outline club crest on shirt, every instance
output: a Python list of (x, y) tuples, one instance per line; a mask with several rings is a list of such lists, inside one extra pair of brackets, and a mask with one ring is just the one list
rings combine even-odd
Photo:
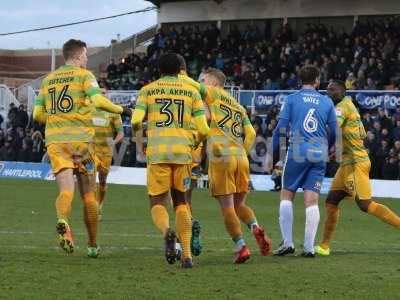
[(336, 116), (342, 116), (343, 114), (340, 108), (336, 108)]
[(186, 189), (189, 189), (190, 187), (191, 182), (191, 178), (189, 177), (187, 177), (183, 179), (183, 184)]
[(90, 162), (85, 163), (85, 167), (86, 171), (90, 174), (94, 172), (94, 166), (93, 162), (90, 161)]
[(323, 184), (319, 181), (317, 181), (314, 186), (314, 189), (319, 190), (321, 189), (322, 185)]

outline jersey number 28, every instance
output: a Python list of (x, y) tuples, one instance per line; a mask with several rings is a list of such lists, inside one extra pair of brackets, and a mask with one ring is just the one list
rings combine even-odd
[(241, 124), (242, 126), (242, 116), (240, 112), (232, 112), (232, 111), (229, 107), (222, 104), (220, 104), (220, 108), (222, 112), (223, 111), (225, 116), (219, 121), (218, 122), (218, 127), (222, 129), (224, 129), (225, 124), (229, 121), (233, 119), (233, 123), (231, 126), (231, 130), (232, 134), (236, 137), (241, 137), (242, 135)]

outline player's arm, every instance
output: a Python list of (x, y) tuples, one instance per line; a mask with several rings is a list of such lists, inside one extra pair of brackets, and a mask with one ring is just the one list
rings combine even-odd
[(338, 126), (342, 128), (344, 121), (344, 116), (340, 115), (339, 117), (336, 110), (334, 106), (332, 105), (328, 119), (328, 128), (329, 132), (328, 143), (329, 150), (334, 151), (333, 147), (335, 146)]
[(113, 118), (113, 125), (117, 133), (116, 137), (114, 138), (113, 143), (115, 145), (119, 143), (123, 140), (124, 136), (123, 126), (121, 116), (117, 115), (114, 115)]
[(208, 121), (210, 121), (212, 117), (210, 108), (215, 100), (213, 95), (213, 89), (209, 86), (202, 84), (204, 96), (202, 99), (203, 99), (204, 106), (205, 110), (205, 114), (207, 118)]
[(339, 106), (338, 106), (335, 111), (337, 126), (341, 128), (343, 127), (345, 120), (345, 112), (343, 108)]
[(252, 147), (256, 138), (256, 133), (250, 121), (250, 120), (246, 114), (242, 123), (243, 127), (244, 138), (244, 142), (243, 144), (247, 154), (249, 154)]
[(97, 108), (104, 110), (111, 113), (122, 114), (124, 109), (123, 108), (122, 106), (118, 105), (115, 104), (101, 94), (95, 94), (91, 96), (90, 97), (90, 98), (96, 107)]
[(291, 107), (290, 96), (289, 96), (284, 104), (282, 105), (277, 126), (276, 127), (273, 132), (272, 139), (273, 154), (276, 154), (279, 150), (279, 142), (281, 137), (286, 137), (287, 135), (289, 124), (291, 109)]
[(143, 121), (146, 115), (147, 111), (147, 99), (146, 92), (142, 89), (139, 93), (139, 94), (133, 114), (131, 119), (132, 131), (135, 132), (141, 129)]
[(199, 92), (202, 100), (204, 100), (206, 96), (207, 92), (207, 88), (205, 84), (201, 82), (199, 84)]
[(281, 138), (286, 138), (288, 130), (289, 124), (289, 120), (285, 118), (280, 118), (277, 125), (273, 132), (272, 138), (272, 142), (273, 154), (275, 154), (279, 151), (280, 145), (279, 143)]
[(248, 124), (243, 126), (245, 138), (244, 141), (244, 147), (247, 153), (248, 154), (249, 154), (252, 147), (256, 138), (256, 133), (252, 125), (250, 123)]
[(196, 126), (198, 133), (198, 137), (200, 139), (196, 142), (199, 143), (206, 138), (208, 134), (210, 129), (207, 123), (207, 120), (205, 114), (204, 106), (199, 93), (194, 94), (193, 108), (192, 117), (193, 117), (193, 121)]
[(100, 88), (94, 75), (88, 70), (83, 77), (83, 86), (85, 94), (90, 98), (95, 107), (106, 111), (112, 113), (121, 114), (125, 111), (123, 107), (115, 104), (104, 96), (103, 96)]
[(35, 101), (35, 105), (33, 113), (33, 119), (38, 122), (43, 124), (46, 123), (47, 115), (45, 108), (43, 90), (43, 88), (41, 88), (39, 94), (36, 98)]

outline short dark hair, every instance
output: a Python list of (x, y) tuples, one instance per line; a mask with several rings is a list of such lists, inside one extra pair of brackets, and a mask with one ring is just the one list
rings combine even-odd
[(332, 82), (340, 87), (343, 91), (344, 92), (346, 92), (346, 86), (344, 81), (340, 80), (333, 80)]
[(64, 43), (62, 51), (63, 51), (63, 54), (64, 60), (67, 60), (75, 57), (78, 53), (78, 52), (82, 51), (83, 48), (87, 48), (87, 47), (86, 43), (80, 40), (72, 39), (71, 39)]
[(161, 75), (175, 75), (179, 74), (180, 70), (180, 61), (176, 53), (171, 52), (163, 55), (159, 58), (158, 63), (158, 67)]
[(178, 54), (177, 55), (177, 56), (180, 62), (180, 70), (186, 71), (187, 69), (187, 67), (185, 59), (182, 55)]
[(314, 84), (317, 78), (318, 79), (320, 75), (319, 69), (313, 66), (309, 65), (302, 67), (299, 72), (299, 76), (302, 83), (303, 84)]

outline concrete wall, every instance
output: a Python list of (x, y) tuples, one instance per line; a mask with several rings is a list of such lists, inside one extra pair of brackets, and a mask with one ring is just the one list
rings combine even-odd
[(193, 22), (211, 20), (237, 20), (275, 18), (282, 18), (286, 17), (291, 18), (322, 17), (347, 16), (362, 15), (379, 15), (400, 14), (400, 0), (333, 0), (329, 1), (313, 0), (254, 0), (250, 1), (242, 0), (227, 0), (220, 4), (210, 0), (208, 1), (195, 1), (173, 2), (162, 4), (160, 8), (158, 18), (159, 23), (182, 22)]

